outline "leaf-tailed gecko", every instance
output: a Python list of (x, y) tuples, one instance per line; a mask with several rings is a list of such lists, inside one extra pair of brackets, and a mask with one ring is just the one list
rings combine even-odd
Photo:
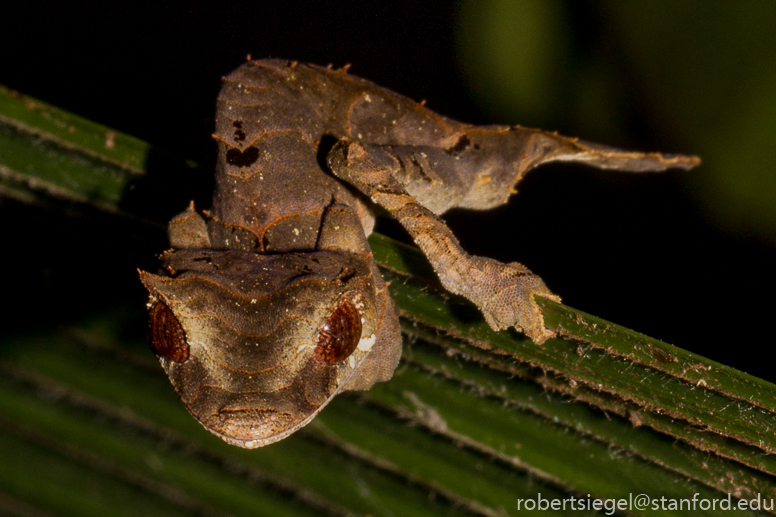
[(494, 330), (516, 327), (538, 344), (551, 337), (534, 296), (560, 300), (525, 266), (467, 254), (438, 215), (453, 207), (487, 209), (505, 203), (526, 171), (549, 161), (575, 161), (597, 167), (637, 172), (694, 167), (699, 161), (695, 157), (628, 152), (519, 126), (473, 126), (450, 120), (409, 99), (342, 71), (275, 60), (249, 61), (224, 78), (218, 99), (215, 135), (219, 154), (212, 208), (200, 213), (192, 206), (169, 222), (170, 249), (160, 257), (167, 274), (139, 273), (148, 292), (153, 346), (179, 397), (190, 412), (205, 428), (231, 444), (252, 449), (280, 440), (307, 424), (336, 394), (344, 390), (364, 390), (391, 377), (401, 355), (401, 337), (396, 310), (365, 239), (373, 227), (375, 207), (381, 207), (403, 225), (431, 263), (445, 288), (474, 302)]

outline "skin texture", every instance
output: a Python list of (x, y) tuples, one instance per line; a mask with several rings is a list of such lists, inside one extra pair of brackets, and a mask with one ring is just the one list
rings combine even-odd
[(219, 155), (212, 209), (200, 213), (192, 206), (169, 222), (170, 249), (161, 256), (165, 274), (139, 273), (150, 294), (151, 333), (160, 362), (188, 411), (207, 429), (231, 444), (253, 449), (281, 439), (308, 423), (340, 390), (362, 390), (391, 377), (402, 352), (397, 313), (365, 239), (373, 225), (373, 208), (379, 205), (404, 226), (431, 262), (445, 288), (474, 302), (494, 330), (516, 327), (538, 344), (551, 337), (534, 299), (535, 294), (559, 301), (536, 275), (518, 263), (507, 264), (467, 254), (438, 215), (453, 207), (485, 209), (504, 204), (525, 172), (545, 162), (563, 160), (634, 172), (694, 167), (698, 158), (625, 152), (529, 128), (467, 125), (443, 117), (406, 98), (341, 71), (274, 60), (249, 61), (226, 77), (217, 101), (216, 134)]

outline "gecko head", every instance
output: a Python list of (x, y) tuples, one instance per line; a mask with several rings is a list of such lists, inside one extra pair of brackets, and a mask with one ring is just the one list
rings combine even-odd
[(354, 380), (377, 339), (385, 297), (383, 280), (374, 276), (370, 256), (337, 251), (261, 255), (249, 252), (186, 249), (167, 252), (161, 257), (169, 277), (140, 272), (141, 281), (150, 293), (151, 333), (155, 350), (164, 369), (188, 410), (203, 426), (229, 443), (251, 449), (282, 439), (310, 421), (330, 399)]

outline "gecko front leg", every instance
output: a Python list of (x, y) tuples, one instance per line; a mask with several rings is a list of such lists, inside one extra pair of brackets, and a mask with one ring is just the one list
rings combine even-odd
[[(496, 330), (515, 327), (522, 331), (536, 343), (542, 343), (555, 334), (544, 326), (543, 317), (534, 297), (538, 295), (557, 301), (561, 299), (549, 291), (541, 279), (518, 262), (505, 264), (486, 257), (473, 256), (465, 252), (449, 228), (432, 212), (411, 195), (396, 178), (403, 167), (402, 151), (413, 151), (411, 147), (366, 146), (342, 140), (329, 153), (329, 164), (334, 174), (352, 184), (377, 204), (384, 208), (404, 226), (429, 260), (445, 288), (470, 300), (480, 309), (489, 325)], [(446, 160), (442, 150), (424, 149), (423, 158)]]
[(487, 209), (504, 203), (525, 173), (541, 164), (553, 161), (577, 162), (600, 168), (632, 172), (662, 171), (671, 168), (692, 168), (700, 162), (696, 157), (625, 151), (529, 128), (481, 127), (469, 126), (458, 137), (458, 143), (449, 148), (413, 144), (411, 139), (398, 145), (378, 145), (340, 140), (328, 153), (328, 164), (335, 175), (351, 184), (385, 209), (403, 225), (428, 258), (445, 288), (470, 300), (480, 309), (489, 325), (496, 330), (515, 326), (538, 344), (555, 335), (545, 327), (535, 296), (561, 301), (559, 297), (551, 293), (540, 278), (518, 262), (505, 264), (492, 259), (467, 254), (449, 229), (437, 216), (452, 207)]

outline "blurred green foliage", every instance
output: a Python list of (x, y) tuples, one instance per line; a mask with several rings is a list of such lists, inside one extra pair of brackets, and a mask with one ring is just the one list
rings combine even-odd
[(639, 134), (643, 142), (661, 146), (660, 150), (697, 154), (705, 160), (701, 170), (681, 178), (700, 211), (712, 219), (713, 223), (740, 234), (749, 234), (776, 244), (776, 17), (776, 2), (752, 0), (740, 2), (655, 0), (650, 2), (587, 2), (583, 5), (555, 0), (464, 0), (459, 4), (458, 55), (475, 98), (491, 118), (500, 122), (540, 126), (622, 146), (633, 145), (624, 134)]

